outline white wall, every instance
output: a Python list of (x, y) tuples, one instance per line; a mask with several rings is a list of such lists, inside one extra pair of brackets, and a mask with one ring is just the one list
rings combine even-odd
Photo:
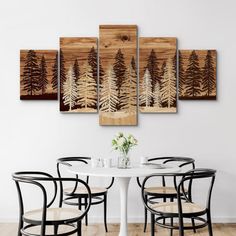
[[(0, 142), (0, 186), (1, 190), (0, 199), (0, 221), (16, 220), (18, 216), (18, 205), (15, 187), (11, 178), (11, 172), (19, 170), (36, 169), (55, 172), (55, 160), (64, 155), (80, 155), (105, 156), (110, 155), (111, 148), (110, 143), (111, 139), (116, 132), (121, 131), (133, 133), (139, 139), (139, 146), (132, 151), (133, 159), (138, 158), (142, 155), (183, 155), (195, 157), (199, 166), (216, 168), (218, 172), (214, 191), (212, 212), (215, 220), (236, 222), (236, 166), (235, 135), (236, 127), (235, 123), (236, 113), (235, 105), (236, 95), (236, 75), (235, 71), (236, 35), (235, 27), (236, 17), (235, 10), (236, 4), (234, 0), (223, 1), (219, 0), (177, 0), (121, 0), (117, 1), (105, 0), (94, 1), (90, 0), (79, 1), (75, 0), (42, 0), (38, 1), (26, 0), (9, 0), (0, 2), (0, 72), (1, 88), (0, 99), (1, 103)], [(58, 48), (58, 41), (60, 36), (98, 36), (98, 24), (138, 24), (140, 36), (177, 36), (180, 49), (196, 49), (213, 48), (218, 50), (218, 101), (183, 101), (178, 103), (178, 114), (140, 114), (138, 127), (99, 127), (97, 114), (61, 114), (58, 110), (58, 101), (19, 101), (19, 50), (24, 48), (43, 49), (53, 49)], [(135, 181), (133, 180), (130, 187), (129, 202), (129, 220), (142, 221), (143, 208)], [(113, 221), (119, 217), (119, 206), (117, 185), (109, 192), (109, 217)], [(99, 216), (102, 208), (98, 207), (93, 214), (95, 218)]]

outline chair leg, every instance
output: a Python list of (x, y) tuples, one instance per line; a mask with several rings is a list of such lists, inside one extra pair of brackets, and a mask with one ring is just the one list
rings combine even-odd
[(54, 235), (57, 236), (58, 234), (58, 225), (54, 225)]
[(18, 234), (16, 235), (21, 236), (22, 236), (21, 231), (21, 230), (23, 227), (23, 223), (22, 218), (20, 218), (18, 226)]
[(209, 236), (213, 236), (212, 224), (211, 219), (211, 215), (209, 211), (207, 214), (208, 227), (209, 235)]
[(77, 226), (78, 230), (77, 232), (77, 236), (82, 236), (82, 229), (81, 220), (77, 222)]
[(192, 225), (193, 229), (193, 232), (196, 233), (195, 222), (194, 218), (191, 218)]
[(155, 215), (153, 214), (151, 214), (151, 236), (155, 236)]
[[(147, 210), (145, 206), (144, 208), (144, 232), (146, 232), (147, 222)], [(145, 202), (147, 202), (147, 195), (145, 195)]]
[(179, 215), (179, 236), (184, 236), (184, 228), (183, 219), (182, 215)]
[(107, 196), (105, 193), (104, 198), (104, 221), (105, 231), (108, 232), (107, 225)]
[[(88, 212), (85, 216), (85, 225), (88, 226)], [(84, 207), (86, 210), (87, 206), (87, 199), (85, 196), (84, 201), (85, 205)]]
[[(163, 225), (165, 225), (166, 221), (164, 217), (163, 220)], [(163, 198), (163, 202), (166, 202), (166, 198)]]
[[(173, 228), (173, 218), (171, 216), (170, 220), (170, 224)], [(173, 229), (170, 229), (170, 236), (173, 236)], [(172, 198), (169, 200), (172, 202), (175, 200)]]

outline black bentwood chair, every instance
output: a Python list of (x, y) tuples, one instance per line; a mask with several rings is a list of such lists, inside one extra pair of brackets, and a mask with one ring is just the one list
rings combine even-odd
[[(62, 206), (62, 203), (70, 205), (76, 206), (80, 209), (84, 206), (86, 209), (88, 202), (88, 198), (89, 196), (84, 192), (84, 188), (79, 188), (76, 183), (73, 187), (65, 188), (64, 187), (62, 181), (60, 186), (64, 194), (64, 197), (63, 194), (60, 200), (60, 206)], [(104, 204), (104, 224), (106, 232), (108, 232), (107, 225), (107, 197), (108, 189), (112, 186), (114, 182), (114, 178), (112, 178), (110, 185), (107, 187), (91, 187), (90, 185), (92, 199), (91, 204), (92, 205)], [(88, 164), (91, 159), (90, 157), (62, 157), (64, 158), (59, 158), (57, 161), (57, 172), (59, 177), (61, 177), (62, 173), (62, 166), (67, 167), (73, 166), (71, 165), (74, 164)], [(70, 196), (68, 199), (67, 194), (71, 192), (73, 189), (73, 198), (71, 202)], [(85, 217), (85, 224), (87, 227), (88, 223), (88, 213)], [(89, 184), (89, 176), (87, 176), (86, 179), (86, 183)], [(78, 178), (78, 175), (76, 175), (76, 178)], [(74, 200), (77, 199), (77, 201)]]
[[(176, 197), (177, 199), (177, 176), (160, 176), (162, 175), (158, 176), (161, 180), (161, 184), (159, 185), (155, 184), (155, 186), (150, 187), (146, 187), (145, 192), (145, 196), (146, 202), (148, 199), (153, 201), (156, 199), (162, 199), (164, 203), (168, 200), (172, 202)], [(151, 157), (147, 159), (148, 163), (165, 164), (170, 163), (171, 165), (175, 165), (186, 170), (190, 170), (195, 168), (195, 161), (193, 158), (187, 157), (157, 157), (153, 158)], [(147, 210), (144, 206), (144, 214), (145, 218), (144, 227), (144, 232), (146, 231), (147, 223)], [(191, 193), (190, 188), (186, 189), (185, 188), (185, 193), (189, 195), (190, 199), (191, 197)], [(142, 186), (139, 178), (137, 178), (137, 182), (140, 187)], [(189, 188), (191, 186), (191, 182), (190, 181), (190, 185)], [(193, 220), (192, 223), (194, 224)], [(195, 233), (195, 228), (194, 231)]]
[[(157, 203), (153, 204), (150, 202), (146, 201), (145, 194), (145, 185), (147, 181), (152, 178), (160, 175), (154, 174), (145, 178), (142, 185), (142, 196), (145, 207), (151, 212), (151, 235), (154, 236), (155, 234), (155, 224), (160, 226), (171, 230), (171, 235), (173, 230), (179, 230), (179, 236), (184, 236), (184, 231), (189, 230), (202, 228), (208, 226), (209, 236), (213, 236), (212, 226), (211, 219), (211, 199), (212, 191), (215, 179), (216, 170), (210, 169), (194, 169), (185, 173), (184, 172), (182, 179), (178, 185), (177, 190), (177, 202), (171, 202)], [(207, 197), (206, 206), (201, 205), (194, 202), (190, 198), (185, 192), (184, 189), (185, 185), (192, 181), (192, 187), (196, 185), (199, 179), (209, 179), (208, 193)], [(194, 219), (198, 224), (190, 225), (192, 224), (184, 224), (185, 219)], [(179, 224), (172, 224), (176, 218), (178, 223)], [(170, 219), (170, 223), (166, 223), (168, 219)], [(199, 193), (205, 193), (203, 191)], [(199, 186), (197, 185), (199, 191)]]
[[(12, 175), (14, 181), (15, 181), (19, 198), (20, 216), (19, 221), (18, 236), (23, 236), (21, 235), (30, 236), (64, 236), (71, 235), (77, 233), (78, 236), (82, 235), (81, 228), (81, 222), (83, 218), (89, 210), (91, 203), (91, 192), (89, 186), (83, 181), (78, 179), (72, 178), (55, 178), (51, 175), (47, 173), (43, 172), (31, 171), (25, 171), (21, 172), (17, 172)], [(86, 189), (86, 193), (88, 197), (88, 202), (87, 207), (83, 213), (81, 210), (71, 208), (53, 207), (52, 206), (57, 196), (58, 189), (57, 184), (62, 181), (65, 182), (74, 182), (79, 185), (81, 185)], [(36, 200), (39, 195), (41, 197), (39, 201), (41, 203), (39, 209), (35, 209), (30, 211), (25, 211), (26, 198), (25, 194), (23, 200), (23, 195), (26, 191), (22, 190), (23, 186), (21, 185), (31, 185), (29, 190), (34, 190), (30, 192), (30, 198), (35, 198)], [(73, 192), (67, 194), (71, 198), (73, 197)], [(34, 191), (36, 194), (34, 197)], [(53, 195), (50, 197), (51, 193)]]

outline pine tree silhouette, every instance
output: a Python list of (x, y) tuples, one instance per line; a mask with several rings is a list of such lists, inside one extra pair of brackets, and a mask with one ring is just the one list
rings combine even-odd
[(88, 55), (88, 64), (91, 66), (93, 77), (97, 85), (97, 52), (94, 47), (92, 47)]
[(120, 102), (121, 110), (123, 110), (126, 112), (130, 113), (136, 110), (136, 99), (137, 101), (136, 94), (136, 74), (134, 68), (133, 70), (132, 60), (130, 66), (128, 69), (126, 74), (126, 78), (121, 87), (121, 97)]
[(153, 96), (154, 102), (153, 106), (158, 108), (162, 107), (161, 101), (160, 84), (161, 83), (157, 82), (154, 89)]
[(136, 62), (134, 56), (132, 56), (131, 62), (132, 68), (135, 72), (137, 74)]
[(40, 73), (38, 65), (37, 58), (36, 54), (34, 50), (29, 50), (27, 54), (23, 72), (23, 78), (22, 82), (23, 86), (23, 90), (27, 92), (28, 95), (35, 95), (35, 94), (39, 89), (39, 77)]
[(215, 75), (215, 71), (213, 61), (212, 55), (210, 50), (208, 50), (206, 55), (203, 69), (202, 74), (202, 95), (205, 96), (210, 96), (215, 95), (216, 87)]
[(63, 89), (64, 93), (63, 94), (63, 98), (62, 96), (64, 106), (69, 106), (69, 111), (73, 111), (72, 110), (76, 104), (77, 96), (77, 88), (76, 79), (73, 71), (73, 67), (71, 65), (70, 67), (67, 74), (66, 79), (63, 84)]
[(60, 48), (60, 93), (63, 93), (63, 85), (66, 80), (66, 72), (65, 65), (65, 61), (63, 53), (63, 52)]
[(185, 78), (184, 63), (182, 55), (180, 51), (179, 52), (179, 96), (182, 97), (185, 95), (185, 86), (186, 88), (185, 82)]
[(185, 76), (186, 94), (189, 97), (196, 97), (200, 95), (201, 93), (201, 86), (200, 88), (201, 80), (201, 71), (199, 65), (199, 60), (195, 50), (193, 50), (189, 58), (189, 63), (186, 70)]
[(39, 90), (41, 90), (41, 93), (42, 95), (45, 94), (48, 82), (47, 77), (47, 67), (46, 63), (45, 58), (43, 55), (41, 58), (39, 69), (40, 69), (39, 82)]
[(139, 98), (140, 104), (140, 106), (145, 107), (150, 107), (153, 100), (152, 83), (151, 76), (149, 71), (147, 67), (145, 70), (145, 72), (142, 81), (141, 85)]
[(88, 108), (97, 108), (97, 85), (94, 79), (91, 66), (90, 65), (86, 63), (84, 66), (83, 72), (81, 75), (79, 80), (78, 81), (78, 98), (77, 105), (78, 105), (83, 108), (87, 109)]
[(99, 59), (99, 84), (101, 85), (102, 84), (105, 73), (103, 68), (102, 65), (101, 59)]
[(76, 79), (76, 83), (77, 83), (80, 77), (80, 70), (79, 66), (78, 61), (79, 60), (75, 59), (73, 67), (73, 71)]
[(173, 65), (172, 60), (170, 57), (167, 61), (165, 68), (165, 71), (162, 80), (162, 87), (160, 91), (161, 97), (162, 107), (166, 107), (170, 108), (174, 106), (176, 103), (176, 82), (175, 73)]
[[(118, 93), (118, 99), (120, 102), (120, 90), (123, 83), (125, 79), (126, 68), (124, 56), (121, 50), (122, 49), (119, 49), (115, 57), (115, 61), (113, 65), (113, 68), (116, 80), (117, 87)], [(119, 110), (121, 108), (119, 102), (117, 105), (117, 109)]]
[(57, 51), (56, 56), (54, 60), (54, 63), (52, 69), (52, 86), (53, 90), (57, 90), (58, 86), (58, 53)]
[(118, 95), (116, 80), (114, 71), (112, 66), (110, 66), (107, 72), (104, 76), (104, 79), (101, 85), (100, 98), (99, 107), (100, 105), (100, 111), (107, 112), (113, 112), (117, 111)]

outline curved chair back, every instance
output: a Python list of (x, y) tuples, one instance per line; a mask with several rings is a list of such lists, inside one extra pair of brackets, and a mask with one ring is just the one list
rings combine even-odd
[[(183, 201), (192, 203), (192, 200), (190, 196), (186, 194), (184, 190), (184, 186), (185, 182), (191, 182), (196, 179), (211, 179), (209, 186), (208, 194), (206, 204), (206, 211), (210, 211), (211, 198), (213, 186), (215, 181), (215, 176), (216, 170), (203, 168), (197, 168), (199, 169), (194, 169), (184, 173), (176, 173), (177, 176), (182, 176), (181, 180), (178, 185), (177, 188), (177, 198), (179, 213), (179, 215), (182, 215), (182, 199)], [(155, 214), (162, 213), (156, 211), (151, 208), (145, 197), (145, 190), (147, 181), (151, 178), (161, 176), (163, 176), (159, 174), (154, 174), (145, 178), (144, 180), (141, 188), (142, 192), (142, 196), (145, 207), (152, 213)], [(165, 174), (165, 176), (169, 176), (174, 174)]]
[[(171, 156), (173, 157), (150, 157), (148, 158), (148, 162), (156, 162), (164, 164), (171, 163), (175, 164), (179, 167), (181, 168), (184, 167), (189, 167), (189, 171), (190, 170), (195, 168), (195, 161), (193, 158), (187, 157), (177, 157)], [(162, 186), (165, 187), (166, 185), (166, 176), (164, 175), (160, 176), (158, 176), (162, 178)], [(177, 177), (175, 176), (173, 176), (173, 182), (176, 189), (177, 191)], [(142, 186), (142, 185), (139, 178), (137, 178), (137, 182), (140, 187)], [(189, 187), (191, 187), (191, 182), (190, 185)], [(191, 196), (191, 193), (190, 194)]]
[[(67, 166), (69, 167), (73, 165), (73, 163), (85, 164), (89, 164), (89, 162), (91, 159), (91, 157), (64, 157), (57, 159), (57, 172), (59, 177), (62, 177), (61, 168), (62, 165)], [(60, 199), (60, 206), (62, 206), (63, 198), (63, 182), (60, 182), (60, 194), (61, 192)], [(111, 188), (114, 182), (114, 178), (113, 177), (110, 183), (106, 188), (107, 189)], [(77, 183), (76, 182), (73, 188), (73, 192), (76, 191), (77, 187)], [(86, 179), (86, 183), (89, 184), (89, 176), (87, 176)], [(75, 174), (76, 178), (78, 179), (78, 174)]]
[[(29, 185), (37, 186), (41, 191), (43, 201), (42, 204), (42, 218), (41, 231), (41, 235), (45, 235), (45, 225), (47, 210), (54, 203), (57, 196), (58, 188), (57, 183), (66, 182), (76, 182), (76, 184), (81, 184), (86, 188), (88, 195), (88, 204), (86, 208), (83, 213), (82, 213), (78, 219), (79, 220), (83, 218), (88, 212), (90, 208), (91, 204), (91, 192), (89, 187), (87, 183), (82, 180), (74, 178), (56, 178), (49, 174), (44, 172), (34, 171), (23, 171), (21, 172), (16, 172), (12, 174), (12, 177), (16, 184), (18, 194), (19, 202), (20, 217), (19, 224), (20, 230), (23, 226), (23, 218), (22, 218), (25, 211), (24, 206), (23, 192), (21, 186), (23, 184), (31, 184)], [(53, 184), (54, 188), (54, 190), (51, 198), (49, 198), (49, 194), (45, 186), (49, 182)], [(73, 196), (73, 192), (69, 195)]]

